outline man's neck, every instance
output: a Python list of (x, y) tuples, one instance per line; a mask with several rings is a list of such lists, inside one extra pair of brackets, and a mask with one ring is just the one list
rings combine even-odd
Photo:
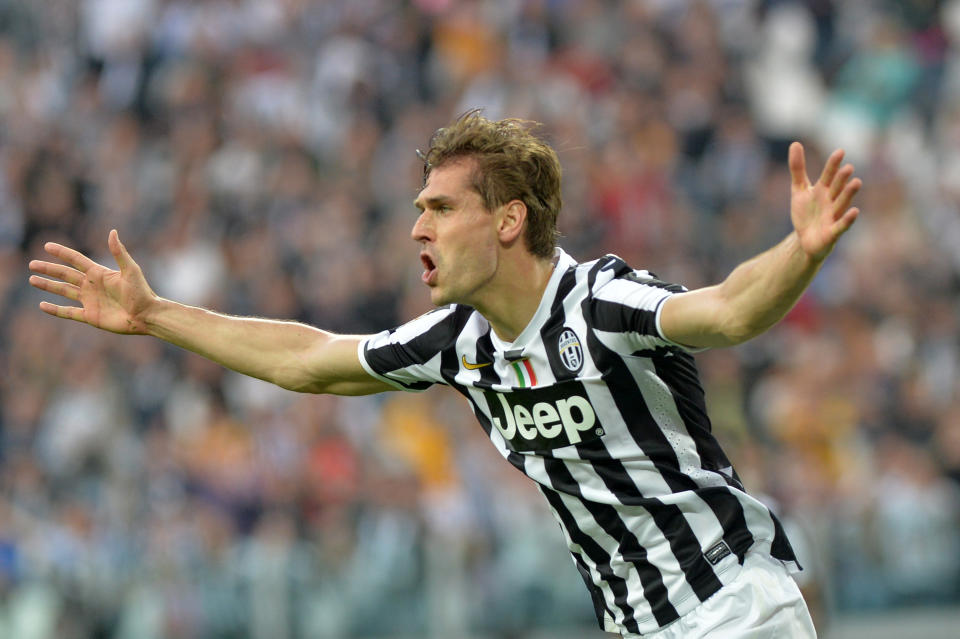
[(484, 301), (478, 303), (474, 306), (488, 321), (499, 338), (507, 342), (513, 342), (523, 331), (530, 322), (537, 310), (555, 268), (557, 258), (546, 259), (529, 256), (529, 259), (501, 263), (502, 270), (497, 275), (497, 285), (492, 288)]

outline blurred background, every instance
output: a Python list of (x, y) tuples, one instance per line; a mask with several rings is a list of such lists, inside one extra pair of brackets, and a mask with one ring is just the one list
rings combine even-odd
[(159, 294), (234, 314), (296, 319), (340, 332), (365, 333), (392, 327), (430, 308), (410, 232), (422, 170), (414, 149), (425, 148), (432, 131), (473, 106), (488, 116), (534, 118), (558, 150), (565, 170), (562, 246), (581, 261), (612, 252), (688, 288), (718, 282), (740, 261), (778, 242), (789, 230), (787, 144), (803, 140), (813, 172), (833, 148), (843, 145), (864, 181), (860, 217), (795, 310), (772, 332), (741, 347), (698, 355), (715, 429), (748, 487), (780, 511), (807, 570), (799, 577), (824, 637), (878, 636), (905, 622), (912, 637), (949, 636), (960, 603), (960, 336), (960, 0), (689, 0), (0, 0), (0, 637), (12, 639), (292, 639), (375, 637), (599, 638), (587, 594), (538, 491), (494, 452), (461, 399), (446, 389), (364, 398), (298, 396), (240, 376), (152, 339), (110, 335), (41, 314), (25, 266), (49, 239), (68, 243), (112, 266), (105, 237), (115, 227)]

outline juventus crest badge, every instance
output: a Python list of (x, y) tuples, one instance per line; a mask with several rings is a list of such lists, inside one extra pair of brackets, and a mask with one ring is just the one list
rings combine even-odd
[(558, 348), (560, 359), (564, 366), (573, 373), (579, 372), (583, 365), (583, 353), (581, 344), (575, 332), (566, 326), (564, 328), (560, 335), (558, 343)]

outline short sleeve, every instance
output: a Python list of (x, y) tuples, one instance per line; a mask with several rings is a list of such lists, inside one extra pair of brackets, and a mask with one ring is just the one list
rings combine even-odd
[(630, 270), (615, 277), (595, 292), (593, 305), (594, 325), (596, 330), (610, 334), (605, 341), (610, 345), (615, 344), (618, 351), (627, 351), (632, 354), (665, 348), (694, 352), (699, 349), (692, 349), (669, 339), (664, 335), (660, 321), (663, 304), (672, 296), (686, 291), (686, 287), (661, 281), (648, 271)]
[(399, 327), (372, 335), (358, 343), (358, 356), (362, 366), (371, 375), (401, 390), (410, 391), (422, 391), (437, 383), (446, 383), (441, 372), (441, 354), (454, 343), (459, 324), (456, 309), (451, 306), (429, 312)]

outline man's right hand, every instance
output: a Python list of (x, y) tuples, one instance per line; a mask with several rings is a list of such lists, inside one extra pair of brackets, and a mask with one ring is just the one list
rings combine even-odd
[(29, 264), (30, 271), (48, 277), (30, 276), (29, 283), (36, 288), (78, 302), (81, 306), (63, 306), (44, 301), (40, 303), (40, 309), (53, 316), (83, 322), (102, 329), (121, 334), (146, 334), (145, 313), (158, 298), (149, 286), (139, 266), (130, 256), (120, 241), (116, 230), (111, 230), (108, 237), (108, 246), (119, 267), (117, 271), (102, 266), (76, 250), (53, 242), (46, 243), (44, 247), (48, 253), (67, 265), (33, 259)]

